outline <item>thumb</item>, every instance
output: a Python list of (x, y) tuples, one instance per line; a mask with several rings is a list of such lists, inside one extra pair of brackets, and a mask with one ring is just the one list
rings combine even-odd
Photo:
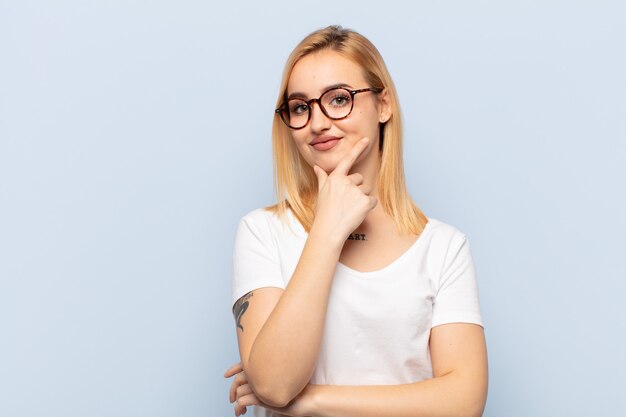
[(328, 176), (325, 171), (316, 165), (314, 165), (313, 169), (318, 181), (318, 189), (321, 189), (323, 185), (328, 177)]

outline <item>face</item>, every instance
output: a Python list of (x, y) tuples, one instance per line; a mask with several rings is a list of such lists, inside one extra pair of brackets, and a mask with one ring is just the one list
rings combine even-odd
[[(353, 96), (354, 104), (352, 111), (347, 118), (340, 120), (331, 120), (321, 110), (318, 102), (312, 103), (310, 121), (303, 129), (291, 130), (292, 138), (302, 156), (311, 166), (316, 165), (330, 173), (362, 137), (369, 137), (368, 147), (361, 154), (354, 166), (361, 164), (378, 164), (379, 123), (389, 118), (389, 106), (386, 99), (386, 91), (377, 94), (371, 91), (359, 93)], [(288, 83), (287, 97), (295, 96), (307, 100), (318, 97), (334, 86), (341, 85), (351, 91), (370, 87), (363, 76), (361, 68), (355, 63), (334, 51), (322, 51), (304, 57), (295, 64)]]

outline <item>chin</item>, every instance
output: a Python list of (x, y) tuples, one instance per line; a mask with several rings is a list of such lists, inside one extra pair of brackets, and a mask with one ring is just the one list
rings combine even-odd
[(327, 159), (327, 160), (316, 161), (317, 166), (321, 168), (329, 174), (333, 171), (334, 171), (338, 164), (338, 161), (335, 161), (334, 158), (331, 160)]
[(310, 153), (306, 154), (302, 153), (302, 155), (307, 163), (311, 168), (316, 165), (321, 168), (329, 174), (337, 167), (339, 163), (345, 156), (345, 152), (331, 152), (332, 150), (324, 154), (316, 154)]

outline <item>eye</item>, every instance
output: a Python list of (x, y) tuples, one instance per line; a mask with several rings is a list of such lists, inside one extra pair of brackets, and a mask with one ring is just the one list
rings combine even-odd
[(307, 104), (305, 102), (298, 100), (299, 101), (295, 101), (289, 102), (289, 113), (293, 116), (297, 116), (302, 115), (307, 113), (309, 108)]
[(343, 91), (336, 91), (338, 92), (333, 92), (329, 98), (328, 104), (335, 107), (344, 107), (348, 105), (350, 105), (351, 99), (351, 97), (347, 92)]

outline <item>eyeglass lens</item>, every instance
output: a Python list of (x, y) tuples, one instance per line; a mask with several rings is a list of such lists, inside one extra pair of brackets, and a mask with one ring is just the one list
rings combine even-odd
[[(352, 96), (348, 90), (341, 88), (326, 91), (319, 99), (318, 104), (322, 107), (322, 111), (330, 118), (335, 119), (340, 119), (345, 117), (352, 111)], [(310, 107), (304, 99), (294, 98), (288, 100), (285, 114), (288, 125), (294, 128), (298, 128), (307, 124), (309, 117)]]

